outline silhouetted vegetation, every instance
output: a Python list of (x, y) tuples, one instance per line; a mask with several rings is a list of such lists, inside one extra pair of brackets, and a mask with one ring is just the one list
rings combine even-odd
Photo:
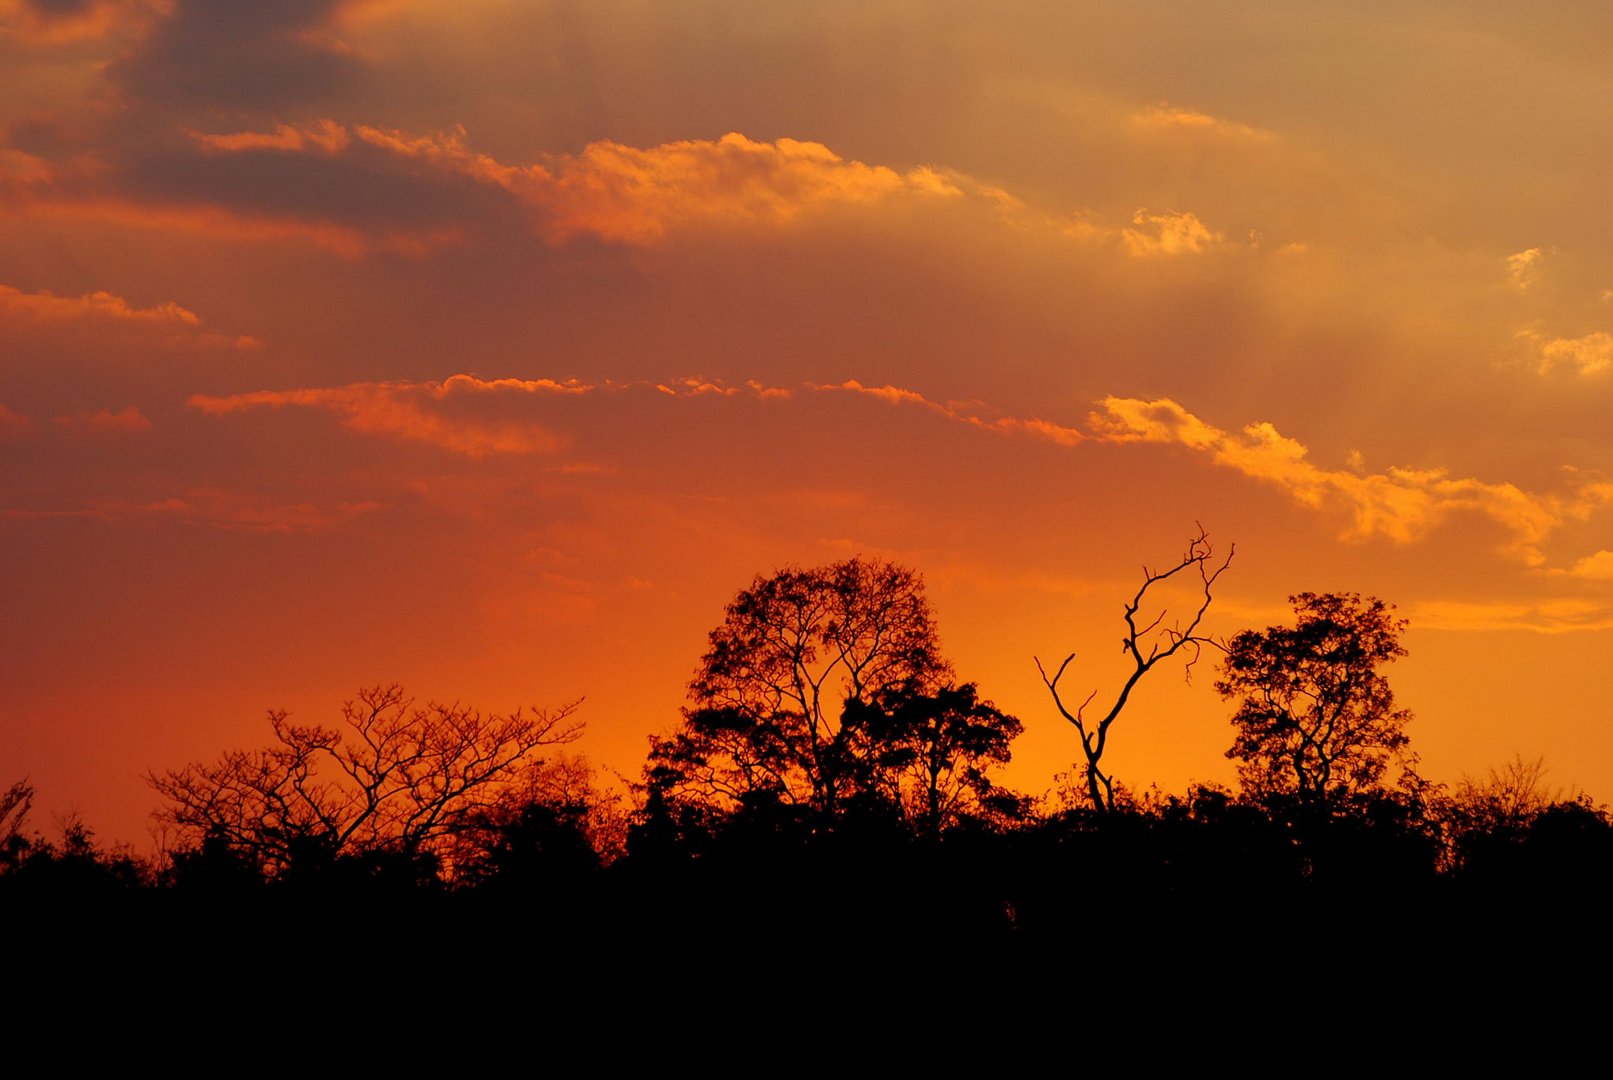
[(866, 821), (889, 815), (904, 820), (914, 832), (934, 835), (966, 816), (1013, 814), (1017, 800), (993, 786), (987, 771), (1009, 759), (1009, 744), (1021, 729), (1020, 722), (981, 700), (974, 683), (957, 684), (944, 660), (920, 577), (911, 570), (887, 562), (852, 559), (834, 565), (759, 577), (729, 604), (689, 689), (692, 704), (674, 735), (653, 739), (647, 781), (662, 807), (683, 817), (757, 813), (759, 807), (798, 807), (829, 828), (848, 816)]
[(377, 874), (402, 874), (427, 880), (441, 870), (452, 877), (466, 837), (543, 768), (542, 748), (573, 741), (583, 729), (571, 719), (578, 702), (556, 709), (491, 716), (456, 703), (419, 706), (397, 684), (366, 689), (343, 705), (340, 729), (292, 724), (285, 712), (270, 712), (275, 744), (260, 751), (229, 751), (214, 765), (195, 764), (147, 777), (168, 803), (157, 815), (182, 847), (207, 845), (270, 876), (293, 878), (334, 865), (366, 867)]
[[(170, 934), (231, 934), (264, 917), (299, 941), (362, 929), (378, 963), (395, 962), (397, 941), (436, 941), (428, 966), (463, 948), (499, 957), (538, 925), (575, 950), (647, 956), (670, 972), (716, 941), (810, 965), (821, 958), (938, 957), (969, 950), (1040, 956), (1049, 947), (1080, 958), (1074, 971), (1096, 979), (1122, 956), (1216, 944), (1280, 948), (1296, 974), (1325, 972), (1349, 943), (1425, 934), (1464, 949), (1458, 924), (1531, 926), (1519, 913), (1551, 910), (1553, 927), (1592, 917), (1613, 883), (1613, 819), (1604, 805), (1547, 786), (1543, 762), (1519, 759), (1447, 790), (1417, 778), (1405, 727), (1380, 668), (1405, 652), (1389, 605), (1349, 594), (1296, 595), (1296, 625), (1244, 631), (1227, 641), (1218, 690), (1239, 703), (1232, 719), (1242, 790), (1199, 784), (1182, 793), (1129, 793), (1101, 771), (1102, 739), (1141, 676), (1170, 655), (1197, 656), (1211, 586), (1223, 570), (1201, 533), (1175, 567), (1149, 572), (1126, 608), (1126, 646), (1136, 670), (1101, 721), (1066, 712), (1084, 741), (1084, 770), (1063, 802), (1008, 792), (990, 778), (1022, 729), (947, 666), (918, 574), (894, 564), (861, 560), (758, 578), (730, 603), (689, 688), (690, 706), (674, 734), (653, 739), (642, 782), (624, 790), (605, 783), (586, 760), (558, 752), (580, 732), (573, 705), (504, 716), (411, 699), (396, 685), (363, 690), (342, 708), (338, 727), (302, 726), (271, 712), (272, 746), (150, 775), (168, 845), (155, 860), (101, 849), (82, 822), (64, 822), (54, 840), (29, 829), (33, 787), (20, 780), (0, 796), (0, 899), (41, 912), (72, 910), (71, 899), (167, 917)], [(1180, 623), (1142, 613), (1152, 587), (1179, 573), (1195, 578), (1197, 599)]]
[(1411, 712), (1397, 707), (1382, 666), (1406, 654), (1399, 639), (1406, 625), (1383, 600), (1348, 594), (1300, 594), (1289, 598), (1296, 612), (1295, 626), (1242, 631), (1227, 644), (1221, 679), (1215, 685), (1224, 698), (1242, 698), (1232, 721), (1237, 736), (1227, 756), (1238, 761), (1238, 774), (1246, 792), (1261, 798), (1293, 797), (1314, 808), (1339, 798), (1383, 795), (1391, 778), (1410, 789), (1419, 784), (1405, 729)]

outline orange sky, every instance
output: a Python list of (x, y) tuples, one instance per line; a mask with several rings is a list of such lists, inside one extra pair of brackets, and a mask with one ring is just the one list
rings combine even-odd
[[(0, 785), (27, 775), (39, 791), (36, 826), (75, 809), (103, 837), (143, 845), (154, 798), (140, 774), (264, 742), (268, 708), (328, 721), (357, 687), (383, 681), (497, 710), (586, 698), (583, 753), (634, 777), (651, 733), (668, 729), (721, 607), (758, 572), (870, 554), (921, 570), (957, 673), (1026, 722), (1011, 780), (1041, 793), (1078, 753), (1031, 663), (1078, 651), (1067, 684), (1111, 693), (1123, 676), (1119, 608), (1148, 564), (1173, 562), (1197, 527), (1238, 550), (1210, 616), (1216, 633), (1283, 620), (1289, 592), (1344, 590), (1381, 595), (1410, 620), (1409, 656), (1390, 671), (1428, 775), (1447, 782), (1521, 755), (1545, 755), (1554, 783), (1613, 797), (1613, 743), (1604, 678), (1613, 637), (1613, 206), (1612, 12), (1586, 4), (1056, 3), (977, 4), (320, 0), (270, 5), (164, 0), (0, 0), (0, 692)], [(1159, 670), (1116, 726), (1108, 762), (1129, 787), (1231, 779), (1229, 713), (1205, 669), (1191, 687)]]

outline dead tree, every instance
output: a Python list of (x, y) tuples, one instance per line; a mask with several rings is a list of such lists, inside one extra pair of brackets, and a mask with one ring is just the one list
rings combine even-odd
[[(1188, 679), (1204, 644), (1225, 648), (1218, 639), (1200, 633), (1199, 627), (1211, 603), (1213, 585), (1230, 564), (1236, 547), (1230, 545), (1225, 558), (1216, 563), (1208, 535), (1201, 525), (1178, 563), (1162, 570), (1143, 566), (1143, 582), (1125, 607), (1126, 632), (1121, 643), (1123, 652), (1130, 656), (1134, 667), (1107, 711), (1095, 720), (1088, 717), (1086, 711), (1098, 695), (1094, 689), (1072, 714), (1057, 688), (1075, 654), (1068, 655), (1050, 678), (1038, 657), (1035, 664), (1061, 715), (1077, 729), (1085, 759), (1084, 777), (1093, 809), (1102, 813), (1115, 809), (1114, 777), (1100, 767), (1111, 730), (1141, 679), (1158, 664), (1182, 653)], [(1150, 590), (1181, 575), (1196, 573), (1199, 578), (1198, 600), (1190, 618), (1164, 625), (1169, 610), (1163, 607), (1145, 623), (1141, 614)]]

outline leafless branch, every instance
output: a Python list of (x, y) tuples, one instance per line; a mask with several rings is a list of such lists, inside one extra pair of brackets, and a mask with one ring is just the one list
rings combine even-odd
[[(1236, 545), (1229, 545), (1226, 556), (1217, 563), (1207, 532), (1199, 524), (1197, 535), (1189, 539), (1186, 551), (1177, 563), (1161, 571), (1144, 565), (1142, 582), (1124, 608), (1125, 633), (1121, 650), (1132, 657), (1133, 667), (1107, 712), (1093, 724), (1088, 723), (1084, 710), (1097, 697), (1095, 689), (1072, 715), (1060, 695), (1058, 684), (1075, 655), (1070, 654), (1050, 679), (1038, 658), (1033, 658), (1060, 714), (1077, 729), (1084, 755), (1089, 797), (1096, 811), (1114, 810), (1113, 779), (1101, 771), (1101, 761), (1107, 748), (1110, 729), (1121, 714), (1138, 682), (1156, 665), (1180, 653), (1185, 657), (1185, 676), (1188, 681), (1206, 643), (1224, 649), (1224, 643), (1198, 630), (1211, 604), (1214, 585), (1231, 564)], [(1200, 577), (1200, 596), (1185, 626), (1180, 619), (1168, 627), (1164, 625), (1169, 609), (1163, 608), (1140, 624), (1139, 617), (1152, 589), (1191, 569)]]

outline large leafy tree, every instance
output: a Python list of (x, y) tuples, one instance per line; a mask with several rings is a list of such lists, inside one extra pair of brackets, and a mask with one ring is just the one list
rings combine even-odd
[(833, 816), (855, 801), (904, 806), (937, 824), (960, 805), (955, 793), (971, 767), (982, 781), (988, 764), (1008, 759), (1006, 746), (1019, 724), (980, 700), (972, 684), (956, 687), (940, 649), (932, 613), (918, 573), (888, 561), (854, 558), (830, 565), (759, 576), (729, 603), (689, 688), (690, 704), (676, 733), (652, 741), (650, 786), (662, 794), (723, 812), (755, 798), (771, 799)]
[(1375, 597), (1362, 599), (1357, 593), (1304, 593), (1289, 597), (1295, 613), (1294, 625), (1243, 631), (1230, 639), (1217, 689), (1225, 698), (1240, 700), (1232, 721), (1237, 734), (1227, 756), (1236, 760), (1244, 788), (1255, 797), (1292, 796), (1315, 806), (1338, 796), (1386, 794), (1391, 777), (1416, 778), (1406, 730), (1411, 711), (1398, 707), (1382, 667), (1407, 653), (1400, 640), (1407, 622), (1393, 615), (1393, 606)]

